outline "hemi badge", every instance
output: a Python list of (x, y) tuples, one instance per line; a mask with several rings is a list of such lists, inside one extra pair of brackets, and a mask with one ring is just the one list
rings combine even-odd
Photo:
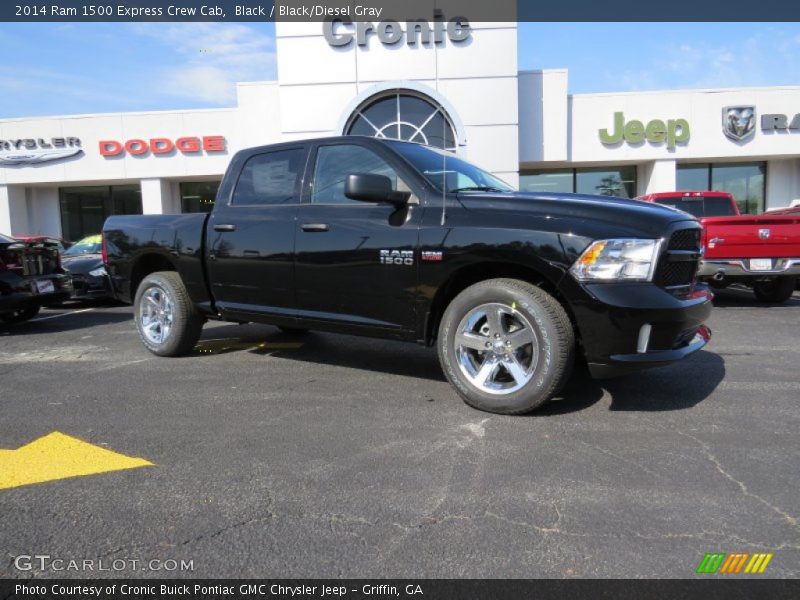
[(421, 260), (428, 261), (439, 262), (443, 260), (443, 251), (421, 251)]

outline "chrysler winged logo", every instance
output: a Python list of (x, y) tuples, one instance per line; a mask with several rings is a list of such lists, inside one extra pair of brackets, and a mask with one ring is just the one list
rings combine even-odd
[(756, 111), (755, 106), (729, 106), (722, 109), (722, 125), (723, 131), (727, 137), (735, 141), (740, 142), (747, 141), (755, 135)]
[(54, 137), (52, 138), (34, 138), (0, 139), (0, 166), (27, 166), (65, 159), (83, 154), (81, 140), (76, 137)]
[(771, 230), (768, 228), (758, 229), (758, 235), (761, 240), (768, 240), (771, 234)]
[(33, 152), (7, 152), (9, 153), (0, 152), (0, 165), (5, 166), (25, 166), (63, 159), (83, 153), (81, 148), (65, 148), (63, 149), (41, 150)]

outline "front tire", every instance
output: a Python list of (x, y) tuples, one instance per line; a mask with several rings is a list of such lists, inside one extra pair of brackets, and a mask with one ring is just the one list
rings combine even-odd
[(155, 272), (145, 277), (139, 285), (134, 302), (134, 317), (139, 337), (147, 349), (159, 356), (178, 356), (190, 352), (196, 344), (202, 331), (203, 319), (194, 306), (180, 277), (176, 272)]
[(466, 289), (453, 299), (445, 311), (439, 329), (437, 346), (440, 362), (447, 378), (467, 404), (477, 409), (500, 414), (521, 414), (534, 410), (555, 395), (568, 379), (574, 360), (574, 330), (567, 314), (557, 300), (540, 288), (523, 281), (512, 279), (493, 279), (478, 283)]
[(40, 313), (40, 308), (39, 304), (34, 306), (30, 306), (0, 315), (0, 321), (10, 324), (18, 324), (30, 320)]
[(761, 302), (779, 304), (785, 302), (792, 296), (795, 286), (795, 278), (791, 277), (778, 277), (768, 281), (759, 281), (754, 283), (753, 287), (753, 291), (757, 299)]

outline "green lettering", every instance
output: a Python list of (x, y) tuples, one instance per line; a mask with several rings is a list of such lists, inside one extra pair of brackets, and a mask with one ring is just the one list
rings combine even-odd
[(669, 120), (667, 124), (667, 149), (673, 149), (676, 147), (676, 143), (684, 143), (688, 141), (690, 137), (690, 130), (689, 123), (684, 119), (677, 119), (675, 120)]
[(603, 144), (615, 144), (620, 143), (623, 139), (624, 116), (622, 112), (614, 112), (614, 133), (610, 134), (607, 129), (603, 129), (599, 130), (599, 135), (600, 139)]
[(626, 141), (632, 144), (635, 144), (643, 142), (645, 138), (645, 128), (642, 122), (637, 120), (632, 120), (625, 125), (624, 132), (624, 136)]
[(660, 143), (664, 141), (666, 136), (666, 126), (663, 121), (656, 119), (649, 122), (646, 128), (646, 139), (652, 143)]

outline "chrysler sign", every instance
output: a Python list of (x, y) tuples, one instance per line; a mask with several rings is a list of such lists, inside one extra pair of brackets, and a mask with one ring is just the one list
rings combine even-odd
[(29, 166), (63, 159), (82, 154), (81, 141), (76, 137), (54, 137), (52, 138), (34, 138), (0, 139), (0, 166)]

